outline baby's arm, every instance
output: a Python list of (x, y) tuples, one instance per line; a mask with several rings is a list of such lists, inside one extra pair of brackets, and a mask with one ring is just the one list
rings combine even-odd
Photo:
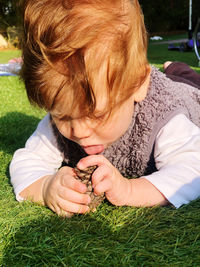
[(13, 185), (17, 200), (21, 201), (25, 199), (29, 199), (33, 201), (38, 201), (48, 206), (58, 214), (65, 213), (65, 215), (69, 213), (85, 213), (88, 209), (87, 204), (89, 203), (90, 199), (88, 195), (84, 194), (87, 189), (85, 185), (82, 184), (74, 178), (74, 174), (71, 168), (67, 167), (60, 168), (63, 160), (63, 156), (57, 148), (56, 143), (49, 120), (49, 115), (47, 115), (40, 123), (32, 136), (27, 141), (25, 148), (17, 150), (15, 153), (12, 161), (10, 167), (11, 182)]
[(104, 156), (98, 155), (93, 155), (84, 158), (80, 160), (78, 164), (78, 168), (83, 169), (89, 166), (94, 165), (98, 165), (98, 167), (95, 171), (92, 176), (92, 181), (94, 192), (98, 195), (105, 193), (106, 197), (113, 205), (122, 206), (143, 206), (166, 205), (168, 202), (162, 193), (147, 180), (145, 178), (129, 179), (123, 177), (119, 172)]
[(11, 182), (14, 188), (17, 200), (19, 201), (23, 200), (21, 193), (23, 190), (43, 177), (49, 175), (53, 175), (60, 167), (62, 163), (63, 158), (61, 154), (56, 147), (54, 137), (52, 132), (50, 128), (49, 119), (49, 115), (47, 115), (39, 124), (36, 130), (32, 135), (27, 141), (25, 147), (17, 150), (14, 154), (13, 158), (11, 162), (10, 167)]
[(200, 196), (200, 129), (194, 124), (183, 114), (180, 114), (173, 117), (160, 131), (157, 136), (155, 144), (154, 155), (156, 166), (158, 171), (144, 177), (144, 179), (150, 183), (172, 204), (177, 208), (184, 204), (186, 204)]
[(130, 206), (134, 206), (138, 207), (142, 206), (149, 207), (158, 205), (160, 206), (164, 206), (168, 204), (170, 204), (169, 203), (165, 196), (151, 183), (146, 179), (142, 177), (140, 178), (134, 179), (130, 179), (130, 192), (127, 203)]
[(173, 118), (162, 128), (157, 136), (155, 147), (155, 153), (154, 153), (156, 164), (158, 171), (144, 178), (154, 185), (168, 200), (172, 204), (177, 208), (184, 204), (186, 204), (200, 197), (200, 128), (193, 124), (184, 114), (179, 114)]

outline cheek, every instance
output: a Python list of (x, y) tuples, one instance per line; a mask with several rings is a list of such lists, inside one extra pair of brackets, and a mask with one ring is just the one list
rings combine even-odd
[(102, 137), (103, 138), (110, 140), (117, 138), (116, 137), (116, 135), (121, 134), (118, 132), (121, 132), (121, 124), (119, 122), (118, 118), (111, 118), (113, 119), (109, 120), (105, 123), (101, 125), (98, 126), (95, 131), (97, 135)]
[(126, 108), (121, 110), (117, 115), (113, 121), (111, 126), (110, 128), (110, 132), (112, 132), (115, 136), (117, 135), (122, 136), (128, 129), (131, 123), (133, 114), (133, 109), (131, 106), (130, 108)]

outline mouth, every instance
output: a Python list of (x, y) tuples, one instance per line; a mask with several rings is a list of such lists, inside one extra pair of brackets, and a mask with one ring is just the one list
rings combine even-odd
[(102, 145), (92, 145), (90, 146), (82, 146), (82, 147), (87, 154), (89, 155), (93, 155), (98, 154), (103, 152), (104, 148), (104, 146)]

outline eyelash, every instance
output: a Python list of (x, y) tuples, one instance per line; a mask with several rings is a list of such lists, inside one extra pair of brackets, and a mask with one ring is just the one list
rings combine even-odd
[(106, 115), (105, 113), (104, 115), (103, 115), (96, 117), (96, 119), (101, 121), (105, 119)]
[[(101, 122), (105, 121), (105, 118), (106, 120), (108, 114), (102, 114), (104, 115), (97, 116), (93, 118), (90, 118), (88, 117), (89, 120), (93, 120), (99, 122), (97, 121)], [(73, 120), (73, 118), (69, 116), (65, 116), (60, 118), (59, 117), (55, 117), (55, 119), (61, 122), (68, 122), (72, 120)]]
[(58, 117), (56, 117), (56, 120), (64, 122), (62, 121), (70, 121), (73, 119), (69, 116), (65, 116), (60, 118)]

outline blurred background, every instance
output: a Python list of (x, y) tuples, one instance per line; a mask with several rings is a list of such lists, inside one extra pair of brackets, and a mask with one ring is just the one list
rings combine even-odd
[[(157, 34), (161, 35), (165, 35), (171, 33), (183, 32), (188, 30), (189, 18), (189, 6), (190, 0), (155, 0), (151, 1), (143, 0), (139, 0), (141, 5), (144, 13), (146, 26), (150, 36)], [(20, 10), (19, 6), (20, 0), (0, 0), (0, 34), (8, 41), (9, 45), (20, 46), (20, 41), (19, 43), (21, 32), (21, 19)], [(194, 26), (200, 13), (200, 0), (192, 0), (192, 26)]]
[[(161, 64), (161, 61), (168, 59), (185, 61), (194, 66), (200, 66), (200, 18), (197, 24), (198, 17), (200, 17), (200, 0), (155, 0), (151, 1), (143, 0), (139, 0), (141, 6), (144, 14), (145, 22), (150, 41), (149, 44), (149, 53), (148, 51), (149, 58), (152, 63)], [(9, 54), (9, 58), (20, 55), (15, 51), (13, 55), (13, 50), (20, 50), (21, 46), (22, 28), (22, 19), (20, 7), (20, 2), (24, 0), (0, 0), (0, 48), (1, 52), (0, 57), (0, 63), (5, 63), (8, 59), (7, 54)], [(167, 54), (167, 50), (183, 52), (187, 51), (194, 52), (187, 55), (180, 55), (180, 53)], [(159, 47), (154, 45), (163, 43)], [(160, 62), (158, 59), (158, 53), (160, 58)]]
[(181, 31), (185, 31), (188, 29), (189, 21), (189, 8), (192, 3), (192, 26), (194, 27), (196, 23), (197, 19), (200, 15), (200, 0), (156, 0), (151, 1), (143, 0), (139, 0), (143, 10), (145, 18), (145, 22), (147, 27), (147, 29), (150, 34), (155, 33), (165, 33)]
[[(171, 33), (183, 32), (188, 30), (189, 18), (189, 6), (190, 0), (155, 0), (151, 1), (143, 0), (139, 0), (141, 5), (144, 13), (147, 30), (150, 36), (157, 34), (161, 35), (165, 35)], [(7, 40), (9, 45), (11, 46), (20, 47), (21, 26), (21, 19), (20, 10), (19, 6), (20, 0), (0, 0), (0, 34)], [(200, 13), (200, 0), (192, 0), (192, 26), (194, 26)]]

